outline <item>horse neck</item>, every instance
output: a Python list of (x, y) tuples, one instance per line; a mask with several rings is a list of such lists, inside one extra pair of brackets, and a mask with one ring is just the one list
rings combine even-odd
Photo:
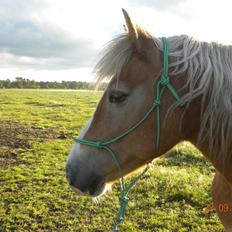
[(226, 158), (222, 157), (214, 152), (214, 150), (210, 150), (209, 143), (210, 142), (206, 139), (202, 142), (203, 141), (198, 141), (198, 136), (200, 128), (201, 116), (201, 97), (199, 97), (193, 100), (192, 100), (189, 106), (186, 110), (183, 120), (183, 127), (184, 139), (191, 142), (194, 145), (199, 149), (202, 153), (212, 164), (231, 184), (232, 182), (232, 174), (231, 170), (232, 160), (232, 151), (228, 151), (231, 153), (227, 155)]

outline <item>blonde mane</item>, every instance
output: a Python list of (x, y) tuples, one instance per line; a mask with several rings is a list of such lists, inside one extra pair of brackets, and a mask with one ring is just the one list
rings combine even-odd
[(105, 81), (109, 81), (113, 76), (119, 77), (120, 74), (123, 67), (129, 60), (131, 56), (132, 52), (132, 47), (127, 33), (125, 33), (115, 38), (107, 43), (100, 54), (101, 57), (94, 69), (94, 73), (96, 74), (96, 83), (98, 84)]
[[(184, 87), (188, 87), (188, 93), (181, 97), (188, 102), (197, 97), (202, 95), (201, 110), (201, 124), (198, 138), (199, 142), (208, 138), (210, 150), (215, 152), (222, 157), (220, 159), (225, 159), (227, 154), (231, 151), (232, 147), (232, 46), (227, 46), (215, 43), (200, 42), (192, 38), (184, 35), (167, 38), (169, 41), (169, 56), (174, 57), (174, 62), (169, 65), (173, 70), (169, 75), (176, 75), (185, 72), (187, 73), (187, 79)], [(118, 77), (121, 71), (123, 66), (127, 63), (131, 56), (132, 52), (132, 48), (127, 34), (123, 34), (109, 42), (103, 52), (101, 57), (94, 70), (96, 74), (98, 83), (108, 80), (115, 76)], [(162, 41), (158, 38), (154, 38), (155, 45), (162, 51)]]

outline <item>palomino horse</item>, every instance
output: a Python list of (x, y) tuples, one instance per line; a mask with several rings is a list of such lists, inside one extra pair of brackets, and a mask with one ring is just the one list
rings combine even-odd
[[(108, 79), (110, 81), (100, 101), (94, 114), (76, 141), (69, 155), (66, 168), (68, 181), (75, 191), (81, 194), (88, 194), (92, 196), (98, 196), (105, 192), (106, 186), (120, 177), (121, 173), (127, 174), (144, 165), (153, 159), (165, 153), (175, 145), (184, 140), (189, 141), (196, 146), (213, 165), (217, 171), (213, 182), (212, 193), (214, 206), (226, 231), (232, 231), (232, 92), (232, 47), (213, 43), (199, 42), (185, 35), (167, 38), (166, 40), (154, 37), (138, 26), (132, 23), (126, 11), (123, 11), (127, 27), (127, 32), (113, 40), (109, 43), (95, 69), (99, 81)], [(165, 89), (162, 94), (158, 93), (160, 85)], [(180, 101), (185, 102), (185, 106), (180, 107)], [(149, 110), (149, 115), (141, 122)], [(155, 105), (154, 110), (150, 112), (150, 108)], [(165, 80), (165, 68), (168, 73)], [(165, 63), (168, 59), (169, 67)]]

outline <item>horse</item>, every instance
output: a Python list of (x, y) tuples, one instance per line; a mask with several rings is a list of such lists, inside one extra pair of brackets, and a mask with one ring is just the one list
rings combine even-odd
[(167, 38), (162, 38), (155, 37), (138, 25), (133, 23), (128, 13), (123, 9), (126, 26), (126, 32), (118, 36), (108, 43), (94, 69), (97, 77), (97, 82), (108, 81), (108, 85), (94, 113), (74, 144), (68, 156), (66, 167), (66, 174), (69, 185), (79, 194), (98, 196), (105, 193), (109, 186), (118, 179), (144, 166), (155, 158), (160, 156), (182, 141), (188, 141), (198, 148), (202, 153), (212, 164), (216, 170), (212, 185), (212, 194), (213, 204), (220, 219), (226, 231), (232, 231), (232, 173), (231, 169), (232, 161), (232, 46), (219, 44), (214, 42), (202, 42), (186, 35), (175, 36)]

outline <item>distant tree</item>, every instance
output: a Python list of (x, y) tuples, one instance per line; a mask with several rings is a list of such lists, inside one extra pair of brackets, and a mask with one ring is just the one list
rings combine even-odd
[[(50, 88), (57, 89), (93, 89), (95, 88), (93, 83), (77, 81), (64, 81), (60, 82), (54, 81), (48, 82), (50, 81), (41, 81), (37, 82), (33, 80), (22, 78), (24, 77), (16, 77), (15, 80), (11, 81), (9, 79), (5, 80), (0, 80), (0, 88), (30, 88), (34, 89), (35, 88), (46, 89)], [(104, 83), (97, 89), (104, 90), (107, 85), (108, 84)]]
[(78, 83), (74, 81), (70, 81), (68, 85), (69, 89), (78, 89)]
[(67, 81), (63, 81), (61, 82), (62, 88), (67, 89), (68, 88), (68, 84)]
[(8, 79), (4, 81), (4, 87), (7, 88), (11, 88), (11, 81)]
[(24, 80), (22, 77), (16, 77), (14, 82), (12, 82), (14, 87), (17, 88), (23, 88), (23, 84)]
[(27, 83), (29, 83), (28, 87), (31, 88), (38, 88), (38, 85), (35, 80), (32, 80)]
[(47, 82), (42, 81), (38, 82), (38, 88), (47, 89), (49, 88), (48, 82)]

